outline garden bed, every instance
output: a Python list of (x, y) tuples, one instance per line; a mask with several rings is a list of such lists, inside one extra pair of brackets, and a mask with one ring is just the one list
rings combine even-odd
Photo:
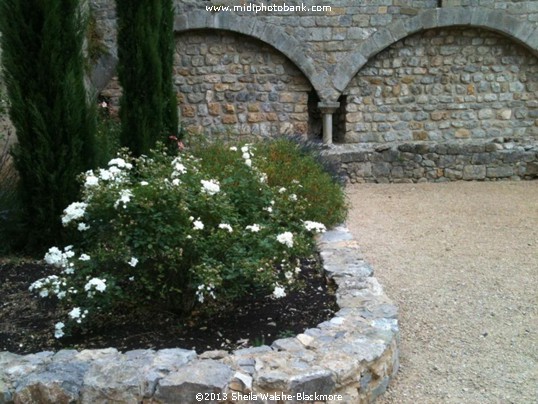
[(338, 309), (334, 292), (327, 283), (316, 260), (303, 260), (299, 280), (305, 286), (302, 290), (291, 291), (284, 297), (278, 299), (268, 296), (245, 298), (213, 313), (204, 315), (195, 313), (189, 318), (182, 318), (172, 312), (124, 310), (102, 318), (98, 328), (59, 339), (54, 338), (54, 324), (66, 317), (66, 313), (55, 304), (56, 299), (39, 299), (28, 290), (28, 286), (37, 279), (58, 273), (58, 269), (38, 263), (0, 264), (0, 350), (21, 354), (33, 353), (45, 350), (56, 350), (64, 348), (90, 349), (114, 347), (120, 351), (140, 349), (187, 348), (200, 353), (207, 350), (223, 349), (229, 351), (240, 348), (269, 344), (278, 338), (295, 335), (331, 317)]

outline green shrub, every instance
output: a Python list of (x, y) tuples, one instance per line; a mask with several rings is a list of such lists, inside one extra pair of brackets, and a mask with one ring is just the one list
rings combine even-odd
[(308, 202), (305, 212), (311, 220), (321, 222), (330, 227), (343, 223), (347, 215), (347, 204), (343, 184), (334, 168), (323, 162), (319, 154), (319, 150), (316, 145), (310, 145), (296, 139), (281, 138), (276, 140), (264, 142), (257, 147), (258, 153), (265, 157), (260, 164), (260, 169), (267, 174), (269, 186), (278, 187), (288, 187), (292, 184), (300, 184), (296, 190), (296, 194)]
[[(133, 158), (125, 153), (109, 162), (108, 168), (86, 172), (82, 177), (84, 188), (82, 200), (67, 207), (62, 218), (63, 224), (79, 231), (83, 239), (78, 247), (51, 248), (45, 257), (45, 261), (62, 269), (58, 275), (39, 280), (30, 287), (42, 296), (56, 295), (65, 307), (67, 328), (83, 324), (98, 311), (112, 310), (116, 307), (164, 309), (187, 315), (197, 304), (203, 309), (220, 306), (250, 294), (281, 296), (297, 285), (298, 259), (314, 252), (313, 234), (324, 230), (323, 224), (311, 221), (308, 212), (313, 210), (300, 181), (293, 178), (272, 184), (261, 167), (272, 168), (264, 151), (272, 147), (244, 145), (227, 147), (210, 146), (198, 155), (184, 152), (178, 156), (170, 155), (163, 146), (146, 157)], [(64, 334), (64, 323), (58, 323), (56, 333), (57, 338)], [(308, 157), (300, 155), (298, 162)]]

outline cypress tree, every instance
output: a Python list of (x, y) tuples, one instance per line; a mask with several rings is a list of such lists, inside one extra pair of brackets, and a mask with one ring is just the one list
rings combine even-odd
[(120, 138), (123, 146), (128, 146), (135, 155), (147, 153), (157, 140), (165, 141), (170, 134), (175, 134), (177, 126), (177, 108), (172, 85), (173, 43), (173, 12), (171, 0), (117, 0), (116, 5), (118, 20), (118, 54), (119, 58), (118, 75), (123, 92), (120, 102), (120, 115), (122, 126)]
[(78, 197), (79, 187), (77, 179), (78, 174), (92, 167), (95, 148), (95, 116), (89, 103), (84, 82), (84, 58), (82, 53), (85, 29), (85, 22), (78, 0), (1, 0), (0, 5), (0, 23), (2, 54), (7, 89), (10, 101), (10, 117), (15, 128), (18, 141), (13, 151), (14, 163), (20, 177), (22, 210), (29, 247), (36, 249), (60, 242), (62, 231), (60, 217), (64, 208)]
[(160, 26), (160, 42), (161, 44), (160, 51), (162, 63), (162, 77), (164, 112), (163, 115), (163, 129), (164, 135), (169, 135), (177, 136), (179, 121), (177, 107), (177, 100), (173, 85), (173, 63), (174, 59), (175, 43), (173, 27), (174, 23), (174, 11), (173, 0), (163, 0), (162, 14), (162, 18)]

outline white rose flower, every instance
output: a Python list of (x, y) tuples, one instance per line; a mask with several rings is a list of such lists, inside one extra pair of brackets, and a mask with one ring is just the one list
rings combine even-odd
[(232, 233), (233, 231), (232, 227), (231, 226), (231, 225), (224, 223), (220, 223), (218, 227), (221, 229), (227, 230), (228, 232)]
[(286, 296), (285, 288), (281, 287), (280, 285), (276, 284), (274, 288), (274, 290), (272, 294), (274, 298), (282, 298)]
[(86, 209), (88, 205), (84, 202), (74, 202), (64, 209), (62, 218), (62, 222), (64, 226), (65, 226), (74, 220), (77, 220), (83, 217)]
[(201, 180), (201, 183), (203, 187), (202, 190), (205, 193), (209, 195), (214, 195), (219, 192), (220, 192), (220, 185), (218, 181), (216, 180), (208, 180), (210, 181)]
[(278, 235), (277, 237), (277, 241), (285, 245), (290, 248), (294, 247), (293, 246), (293, 234), (290, 232), (285, 232), (283, 233)]
[(60, 339), (58, 338), (62, 338), (65, 335), (63, 331), (63, 329), (65, 326), (66, 325), (62, 322), (59, 322), (55, 324), (55, 338)]
[(247, 230), (250, 230), (252, 232), (259, 232), (261, 228), (258, 224), (254, 224), (252, 225), (248, 225), (244, 228)]
[(79, 318), (81, 315), (81, 311), (79, 307), (76, 307), (72, 309), (68, 314), (70, 318), (75, 319)]

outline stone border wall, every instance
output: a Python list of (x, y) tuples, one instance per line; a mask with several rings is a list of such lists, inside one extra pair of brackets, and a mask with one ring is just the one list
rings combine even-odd
[(324, 157), (337, 164), (351, 183), (362, 182), (393, 183), (427, 182), (440, 182), (460, 180), (481, 180), (486, 181), (510, 179), (515, 180), (522, 180), (538, 179), (538, 139), (496, 138), (489, 141), (455, 141), (442, 143), (436, 142), (409, 142), (390, 144), (351, 144), (333, 145), (323, 152)]
[[(318, 243), (326, 273), (337, 285), (337, 301), (340, 308), (335, 317), (295, 337), (276, 340), (272, 345), (238, 350), (230, 354), (224, 351), (210, 351), (197, 355), (195, 351), (182, 349), (138, 350), (121, 353), (112, 348), (97, 350), (46, 352), (22, 356), (0, 351), (0, 403), (94, 403), (111, 402), (134, 403), (215, 403), (229, 399), (230, 403), (262, 402), (267, 403), (277, 400), (262, 399), (261, 393), (287, 394), (293, 397), (277, 402), (320, 401), (320, 395), (330, 396), (327, 403), (371, 403), (384, 392), (399, 366), (397, 309), (387, 297), (373, 274), (372, 268), (364, 261), (356, 243), (346, 228), (338, 228), (321, 235)], [(202, 394), (203, 401), (196, 400), (196, 394)]]

